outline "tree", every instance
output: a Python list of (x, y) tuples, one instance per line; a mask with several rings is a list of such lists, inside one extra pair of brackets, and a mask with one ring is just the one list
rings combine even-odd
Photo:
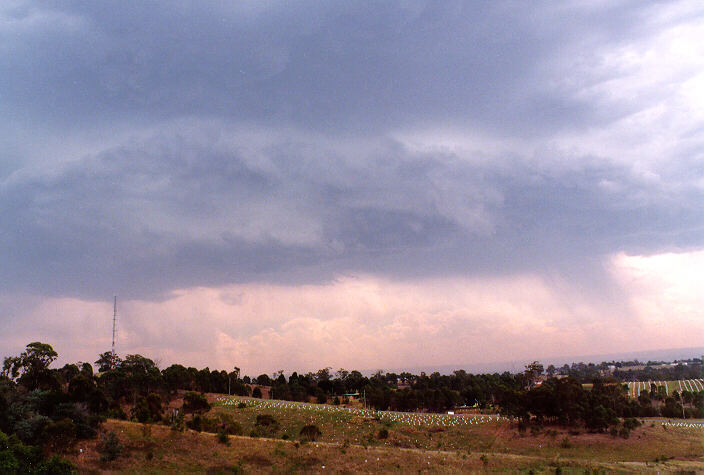
[(98, 372), (105, 372), (115, 368), (119, 365), (121, 361), (119, 357), (110, 351), (100, 354), (98, 359), (95, 363), (98, 368)]
[(178, 389), (193, 390), (194, 386), (191, 376), (187, 368), (179, 364), (173, 364), (161, 372), (165, 382), (169, 391), (174, 392)]
[(58, 386), (58, 382), (55, 376), (49, 368), (52, 362), (59, 356), (49, 344), (38, 342), (32, 342), (27, 345), (25, 351), (18, 356), (14, 357), (7, 357), (4, 359), (2, 375), (14, 380), (29, 390), (42, 389), (56, 389)]
[(210, 409), (210, 405), (204, 395), (194, 392), (188, 392), (184, 395), (183, 404), (183, 411), (187, 413), (202, 413), (206, 412)]
[(542, 374), (544, 370), (543, 365), (537, 361), (535, 361), (525, 367), (524, 375), (525, 375), (529, 387), (534, 386), (537, 381)]
[(146, 397), (140, 396), (131, 413), (132, 417), (143, 423), (152, 422), (157, 422), (161, 420), (163, 411), (161, 400), (161, 397), (155, 393), (151, 393)]
[(326, 367), (317, 371), (313, 379), (317, 382), (325, 381), (329, 381), (331, 378), (330, 367)]
[(68, 386), (68, 391), (74, 401), (86, 401), (87, 399), (95, 389), (95, 382), (93, 378), (80, 373), (71, 379)]
[(350, 373), (346, 370), (344, 368), (340, 368), (336, 373), (337, 376), (339, 380), (345, 381), (345, 380)]
[(118, 458), (122, 453), (123, 447), (114, 431), (112, 431), (102, 438), (101, 445), (99, 449), (99, 453), (101, 454), (101, 462), (109, 462), (114, 460)]

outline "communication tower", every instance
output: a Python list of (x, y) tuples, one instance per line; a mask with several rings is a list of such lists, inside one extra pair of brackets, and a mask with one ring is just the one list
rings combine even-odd
[(116, 337), (117, 310), (117, 298), (115, 295), (114, 298), (113, 319), (112, 326), (112, 345), (111, 350), (112, 364), (114, 368), (117, 358), (115, 349)]

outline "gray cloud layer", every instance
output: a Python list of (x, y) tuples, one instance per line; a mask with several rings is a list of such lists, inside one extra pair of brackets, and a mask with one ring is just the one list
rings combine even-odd
[(381, 2), (376, 5), (243, 2), (235, 6), (182, 2), (143, 2), (138, 5), (74, 2), (14, 2), (0, 9), (0, 143), (5, 151), (0, 164), (0, 277), (6, 290), (101, 298), (114, 292), (152, 298), (177, 287), (257, 280), (320, 280), (345, 272), (372, 272), (404, 277), (474, 273), (557, 272), (594, 283), (602, 256), (622, 250), (647, 253), (703, 245), (703, 116), (692, 115), (688, 98), (702, 71), (695, 58), (674, 64), (667, 76), (650, 69), (648, 52), (667, 59), (677, 55), (659, 45), (702, 24), (702, 9), (686, 2), (653, 6), (634, 1), (594, 6), (499, 2)]

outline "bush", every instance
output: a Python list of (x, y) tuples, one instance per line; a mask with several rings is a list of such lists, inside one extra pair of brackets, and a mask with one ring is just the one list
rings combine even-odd
[(52, 450), (58, 451), (62, 451), (71, 446), (75, 439), (76, 435), (76, 427), (72, 420), (68, 418), (63, 419), (49, 424), (44, 428), (48, 442), (48, 443)]
[(262, 393), (260, 388), (259, 387), (255, 387), (252, 393), (252, 397), (257, 398), (262, 398)]
[(70, 462), (56, 455), (40, 464), (37, 468), (36, 472), (37, 474), (56, 475), (72, 474), (76, 473), (76, 467)]
[(202, 419), (200, 415), (201, 414), (194, 414), (191, 420), (186, 423), (187, 428), (190, 429), (200, 432), (202, 429)]
[(118, 407), (113, 407), (108, 410), (107, 417), (121, 420), (125, 420), (127, 419), (127, 415), (121, 407), (117, 406)]
[(229, 438), (228, 434), (224, 430), (220, 430), (217, 434), (217, 436), (218, 442), (227, 445), (229, 445)]
[(247, 404), (244, 402), (240, 402), (237, 407), (240, 409), (243, 409), (247, 407)]
[(271, 415), (267, 414), (261, 414), (256, 416), (256, 425), (265, 426), (279, 425), (278, 424), (278, 422)]
[(301, 438), (305, 440), (314, 441), (318, 439), (322, 434), (321, 430), (315, 425), (312, 424), (304, 426), (301, 430), (300, 433)]
[(327, 403), (328, 397), (326, 393), (321, 389), (318, 386), (315, 390), (315, 394), (316, 400), (319, 404), (323, 404)]
[(274, 417), (268, 414), (261, 414), (257, 415), (254, 430), (256, 432), (256, 436), (271, 436), (275, 434), (279, 429), (279, 423), (274, 418)]
[(381, 440), (382, 439), (387, 439), (389, 435), (389, 431), (385, 428), (383, 428), (379, 430), (377, 434), (377, 438)]
[(184, 413), (180, 411), (172, 418), (172, 419), (170, 427), (172, 430), (182, 432), (185, 430), (185, 420)]
[(640, 426), (641, 426), (641, 422), (638, 419), (630, 417), (632, 418), (628, 418), (624, 419), (623, 423), (623, 427), (629, 429), (627, 430), (632, 430)]
[(227, 434), (232, 435), (242, 435), (243, 429), (240, 423), (231, 419), (233, 418), (228, 414), (220, 414), (220, 429)]
[(183, 411), (187, 413), (203, 413), (209, 411), (211, 407), (206, 398), (201, 394), (194, 392), (188, 392), (184, 395), (183, 406)]
[(141, 396), (137, 400), (136, 405), (132, 409), (130, 413), (131, 419), (137, 421), (141, 423), (146, 423), (151, 421), (151, 414), (145, 397)]
[(112, 461), (116, 459), (121, 455), (123, 447), (114, 431), (112, 431), (103, 437), (101, 445), (99, 452), (101, 455), (101, 462), (108, 462)]
[(569, 438), (567, 437), (563, 437), (565, 438), (561, 441), (560, 446), (561, 448), (565, 448), (565, 449), (573, 447), (572, 446), (572, 444)]
[(37, 447), (23, 444), (16, 435), (7, 436), (0, 430), (0, 473), (28, 473), (41, 462), (42, 456), (41, 450)]

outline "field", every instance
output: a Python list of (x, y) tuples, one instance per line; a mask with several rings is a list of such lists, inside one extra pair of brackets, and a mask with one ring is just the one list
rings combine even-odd
[[(698, 421), (679, 425), (659, 419), (649, 419), (627, 439), (600, 434), (556, 428), (519, 434), (514, 423), (501, 418), (482, 416), (415, 415), (336, 408), (331, 406), (233, 398), (220, 400), (206, 416), (213, 417), (224, 414), (241, 424), (243, 436), (230, 436), (227, 445), (218, 442), (215, 434), (191, 431), (180, 432), (163, 425), (146, 425), (110, 419), (105, 425), (105, 430), (114, 430), (125, 446), (124, 454), (114, 462), (102, 463), (96, 450), (98, 441), (82, 442), (70, 456), (82, 471), (197, 472), (220, 473), (281, 472), (453, 472), (488, 470), (554, 471), (558, 466), (611, 471), (674, 470), (704, 470), (704, 422)], [(315, 424), (322, 433), (318, 440), (306, 443), (298, 434), (305, 424)], [(277, 422), (262, 433), (256, 422), (260, 415), (269, 415)]]
[(650, 391), (651, 387), (651, 383), (656, 385), (658, 387), (665, 387), (668, 396), (673, 394), (676, 390), (680, 393), (684, 390), (695, 392), (704, 390), (704, 379), (695, 379), (691, 380), (659, 381), (637, 382), (628, 382), (628, 397), (637, 398), (642, 391), (646, 390)]
[[(314, 424), (320, 428), (327, 442), (343, 444), (372, 445), (407, 448), (454, 450), (461, 449), (469, 444), (487, 448), (486, 441), (477, 440), (473, 431), (466, 429), (482, 425), (500, 428), (506, 420), (495, 415), (460, 415), (405, 413), (388, 411), (375, 411), (359, 408), (348, 408), (317, 404), (247, 398), (219, 398), (212, 411), (213, 415), (224, 412), (230, 415), (242, 425), (245, 435), (255, 430), (256, 414), (271, 414), (279, 424), (280, 429), (276, 436), (281, 437), (285, 435), (290, 439), (296, 439), (301, 428), (307, 424)], [(377, 438), (382, 429), (394, 434), (392, 438), (382, 439)], [(241, 404), (247, 405), (243, 408), (237, 407)]]

